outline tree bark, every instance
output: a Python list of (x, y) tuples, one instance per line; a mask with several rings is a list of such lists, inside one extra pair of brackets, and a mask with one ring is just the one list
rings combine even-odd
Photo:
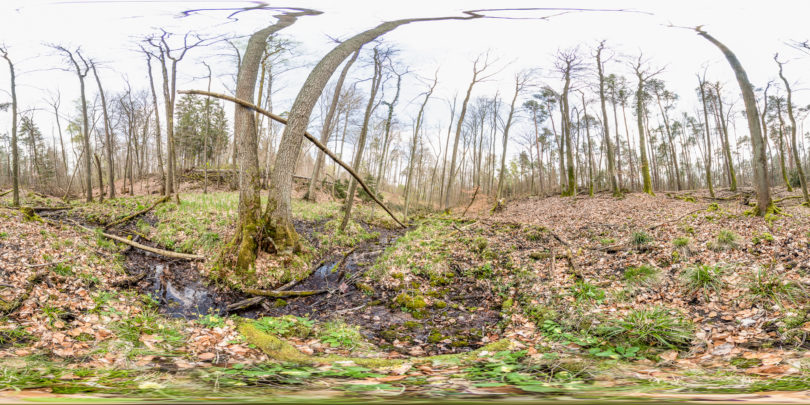
[(798, 174), (803, 197), (806, 204), (810, 205), (810, 197), (808, 197), (808, 192), (804, 170), (802, 165), (797, 142), (797, 127), (792, 104), (792, 93), (789, 82), (783, 74), (783, 64), (778, 61), (778, 54), (773, 57), (779, 67), (779, 75), (785, 86), (787, 93), (787, 111), (791, 124), (791, 149)]
[[(115, 184), (113, 152), (113, 145), (111, 131), (105, 94), (99, 77), (96, 68), (95, 63), (91, 61), (90, 63), (100, 94), (103, 116), (107, 157), (109, 192), (109, 198), (115, 198)], [(101, 176), (99, 179), (101, 185)]]
[(14, 66), (9, 56), (7, 51), (4, 47), (0, 47), (0, 53), (6, 61), (9, 67), (10, 75), (10, 80), (12, 103), (12, 126), (11, 130), (12, 172), (12, 205), (16, 207), (20, 206), (19, 179), (19, 156), (17, 134), (17, 112), (18, 108), (16, 92), (16, 79)]
[(772, 204), (768, 177), (764, 143), (760, 129), (759, 115), (756, 106), (756, 100), (752, 86), (743, 67), (733, 52), (718, 40), (701, 29), (701, 27), (696, 27), (697, 33), (702, 36), (718, 48), (725, 56), (734, 72), (743, 96), (752, 144), (753, 159), (752, 163), (754, 174), (754, 184), (757, 191), (757, 206), (754, 211), (759, 215), (764, 216)]
[[(324, 127), (322, 128), (320, 141), (325, 145), (328, 141), (332, 131), (335, 113), (336, 113), (341, 91), (349, 70), (359, 55), (361, 49), (358, 49), (344, 66), (335, 85), (334, 93), (324, 122)], [(315, 195), (314, 193), (318, 176), (324, 161), (324, 156), (322, 151), (318, 151), (317, 157), (315, 163), (310, 181), (304, 199), (311, 201), (315, 201)]]
[[(600, 103), (601, 107), (604, 142), (606, 147), (608, 175), (610, 188), (614, 196), (620, 196), (621, 192), (615, 170), (616, 162), (613, 146), (610, 136), (609, 123), (606, 107), (605, 84), (602, 59), (601, 54), (604, 47), (604, 41), (602, 41), (597, 49), (596, 59), (598, 70)], [(614, 114), (615, 112), (615, 104), (614, 106)]]

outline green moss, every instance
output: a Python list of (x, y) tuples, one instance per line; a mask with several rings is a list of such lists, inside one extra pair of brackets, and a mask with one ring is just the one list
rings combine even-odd
[(418, 328), (420, 324), (418, 322), (412, 321), (407, 321), (403, 323), (403, 326), (408, 329), (414, 329)]
[(541, 260), (546, 259), (551, 257), (551, 252), (546, 250), (542, 251), (533, 251), (529, 253), (529, 257), (534, 260)]
[(720, 209), (719, 204), (715, 203), (710, 203), (707, 209), (708, 212), (712, 212), (717, 211)]
[(370, 285), (365, 283), (359, 282), (358, 282), (354, 285), (362, 292), (367, 295), (374, 295), (375, 291), (375, 289)]
[(445, 336), (441, 334), (438, 330), (434, 329), (433, 329), (429, 335), (427, 341), (430, 343), (435, 344), (440, 342), (446, 338)]
[(395, 297), (394, 302), (407, 309), (413, 311), (420, 311), (426, 308), (427, 304), (424, 297), (417, 293), (411, 293), (403, 292)]
[(511, 298), (507, 298), (509, 299), (504, 300), (501, 307), (503, 311), (508, 311), (513, 307), (514, 303), (513, 299)]
[(276, 300), (273, 305), (276, 308), (282, 308), (286, 306), (287, 305), (287, 301), (283, 299), (280, 298)]

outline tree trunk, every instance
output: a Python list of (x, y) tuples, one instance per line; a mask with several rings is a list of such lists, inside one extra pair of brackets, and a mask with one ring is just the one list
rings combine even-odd
[(404, 207), (403, 222), (407, 223), (408, 217), (408, 212), (410, 200), (410, 192), (412, 181), (413, 167), (420, 135), (421, 127), (425, 108), (436, 86), (438, 78), (435, 75), (433, 83), (427, 92), (424, 100), (420, 107), (416, 120), (414, 128), (414, 132), (408, 165), (408, 171), (405, 189), (405, 198)]
[(639, 71), (637, 71), (638, 83), (636, 94), (637, 124), (639, 132), (640, 170), (641, 168), (642, 182), (642, 191), (653, 196), (654, 194), (652, 187), (649, 163), (646, 148), (645, 128), (643, 122), (645, 112), (644, 101), (644, 79), (643, 74)]
[(803, 167), (801, 161), (797, 141), (797, 127), (792, 105), (792, 92), (788, 81), (783, 74), (783, 65), (778, 60), (776, 55), (774, 59), (779, 66), (779, 75), (785, 86), (787, 93), (787, 111), (791, 124), (791, 149), (798, 174), (804, 200), (806, 204), (810, 205), (810, 197), (808, 197), (808, 191)]
[(753, 159), (752, 163), (754, 174), (754, 184), (757, 191), (758, 205), (755, 210), (758, 215), (764, 216), (772, 204), (769, 186), (764, 144), (760, 130), (759, 115), (756, 106), (756, 99), (750, 82), (744, 69), (732, 51), (723, 44), (697, 26), (696, 31), (722, 51), (734, 72), (743, 96), (751, 139)]
[[(259, 248), (264, 247), (261, 237), (262, 228), (261, 217), (261, 172), (258, 154), (258, 136), (256, 122), (256, 116), (252, 110), (236, 103), (234, 114), (234, 135), (238, 150), (238, 167), (239, 197), (237, 230), (231, 243), (236, 257), (235, 267), (238, 275), (244, 277), (248, 275), (254, 265)], [(251, 102), (253, 101), (258, 72), (268, 36), (295, 23), (298, 16), (317, 14), (317, 12), (304, 11), (302, 12), (277, 15), (277, 22), (252, 34), (239, 66), (235, 97), (239, 99)]]
[[(503, 152), (502, 152), (496, 199), (496, 204), (499, 204), (501, 197), (504, 184), (505, 160), (507, 149), (508, 137), (514, 115), (516, 101), (522, 89), (523, 83), (526, 80), (518, 74), (515, 79), (515, 93), (511, 102), (510, 109), (504, 129), (503, 136)], [(461, 120), (457, 125), (461, 126)]]
[(162, 144), (159, 112), (151, 65), (151, 54), (144, 51), (147, 57), (147, 63), (149, 80), (151, 93), (152, 94), (153, 110), (155, 115), (156, 151), (158, 162), (158, 168), (160, 173), (161, 189), (161, 195), (168, 195), (167, 180), (163, 159)]
[[(336, 113), (343, 84), (350, 68), (357, 58), (360, 52), (359, 48), (345, 65), (339, 76), (337, 83), (335, 85), (334, 93), (324, 123), (324, 127), (322, 128), (320, 142), (326, 145), (332, 130), (335, 113)], [(307, 193), (304, 195), (304, 199), (311, 201), (315, 201), (315, 196), (314, 192), (319, 174), (324, 161), (324, 156), (323, 152), (319, 150), (317, 156), (310, 181), (309, 182)]]
[[(599, 86), (599, 92), (601, 108), (603, 133), (605, 146), (606, 147), (608, 175), (610, 188), (614, 196), (620, 196), (621, 192), (615, 170), (616, 162), (613, 146), (611, 141), (606, 106), (603, 65), (601, 58), (601, 53), (604, 47), (604, 40), (597, 49), (596, 59), (598, 68)], [(614, 106), (614, 115), (615, 113), (615, 104)]]
[(16, 93), (16, 79), (14, 66), (5, 48), (0, 47), (0, 52), (8, 64), (10, 73), (10, 80), (12, 103), (12, 126), (11, 130), (12, 134), (11, 139), (12, 163), (12, 205), (16, 207), (20, 206), (19, 179), (19, 156), (17, 134), (17, 111), (18, 109)]
[[(95, 63), (91, 62), (91, 67), (93, 71), (100, 94), (104, 124), (106, 151), (107, 149), (108, 180), (109, 186), (109, 198), (115, 198), (115, 182), (114, 169), (112, 136), (111, 131), (105, 94), (96, 69)], [(101, 182), (101, 178), (99, 178), (100, 184)]]
[(273, 239), (277, 247), (283, 249), (299, 247), (298, 236), (293, 227), (291, 205), (292, 178), (310, 116), (319, 96), (332, 74), (345, 58), (365, 44), (398, 27), (415, 21), (432, 21), (452, 19), (465, 20), (482, 17), (476, 14), (469, 14), (465, 17), (421, 18), (399, 20), (384, 22), (376, 27), (356, 35), (344, 41), (327, 54), (312, 70), (298, 94), (290, 110), (288, 124), (285, 128), (279, 145), (271, 178), (267, 208), (264, 214), (265, 235)]
[(708, 187), (711, 197), (715, 196), (712, 182), (711, 165), (712, 164), (710, 131), (708, 119), (708, 108), (705, 93), (705, 81), (699, 78), (699, 86), (701, 94), (701, 99), (703, 108), (705, 127), (706, 147), (707, 149), (705, 153), (705, 167), (707, 187)]
[[(368, 132), (370, 119), (375, 107), (375, 100), (380, 87), (382, 83), (382, 59), (379, 51), (375, 46), (374, 51), (374, 71), (371, 86), (371, 91), (365, 112), (362, 126), (359, 138), (358, 138), (352, 166), (354, 170), (359, 172)], [(344, 206), (344, 215), (339, 228), (341, 232), (345, 231), (350, 219), (355, 196), (357, 183), (351, 178)]]

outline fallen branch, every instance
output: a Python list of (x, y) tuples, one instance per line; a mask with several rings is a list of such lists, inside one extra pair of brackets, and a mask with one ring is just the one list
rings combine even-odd
[(255, 295), (265, 297), (282, 298), (289, 297), (310, 296), (324, 293), (329, 290), (316, 290), (294, 291), (265, 290), (248, 288), (243, 290), (247, 294)]
[(136, 284), (145, 278), (148, 273), (144, 272), (137, 275), (126, 277), (118, 281), (113, 282), (110, 284), (111, 286), (121, 288), (130, 286)]
[(188, 260), (205, 260), (204, 256), (176, 252), (155, 248), (135, 242), (119, 236), (101, 232), (101, 235), (105, 237), (131, 246), (139, 249), (167, 257)]
[(0, 315), (6, 316), (15, 311), (28, 299), (35, 286), (41, 282), (42, 282), (47, 272), (43, 271), (40, 271), (29, 276), (24, 291), (17, 298), (10, 302), (5, 302), (0, 305)]
[(227, 305), (225, 309), (227, 313), (228, 312), (232, 312), (248, 308), (258, 304), (265, 300), (265, 297), (259, 296), (257, 297), (253, 297), (249, 298)]
[(167, 195), (157, 200), (153, 204), (146, 208), (142, 210), (115, 221), (111, 223), (106, 225), (104, 229), (108, 229), (120, 224), (128, 221), (136, 217), (144, 214), (150, 211), (156, 207), (156, 206), (169, 200), (170, 196)]
[(6, 191), (5, 191), (1, 193), (0, 192), (0, 197), (2, 197), (12, 192), (13, 190), (14, 189), (10, 189)]
[(34, 211), (52, 211), (67, 210), (73, 208), (69, 206), (50, 207), (46, 206), (30, 206), (25, 208), (29, 208)]
[[(397, 224), (404, 228), (408, 227), (401, 222), (383, 202), (378, 199), (374, 192), (372, 192), (359, 175), (347, 164), (335, 155), (325, 146), (321, 143), (313, 136), (305, 131), (304, 136), (329, 157), (347, 171), (351, 175), (373, 200), (385, 210)], [(197, 90), (179, 90), (178, 94), (205, 95), (233, 102), (258, 112), (282, 124), (287, 125), (287, 120), (247, 101), (221, 94)]]
[(463, 213), (462, 212), (462, 217), (464, 217), (471, 206), (474, 202), (478, 193), (478, 192), (480, 188), (480, 184), (479, 186), (477, 186), (469, 203), (466, 207)]
[(68, 260), (69, 259), (63, 259), (63, 260), (45, 263), (40, 264), (26, 265), (26, 267), (31, 268), (45, 267), (47, 266), (59, 264), (64, 262)]
[[(103, 232), (99, 232), (101, 236), (120, 242), (139, 249), (163, 256), (177, 259), (190, 260), (204, 260), (205, 256), (188, 254), (170, 251), (152, 247), (138, 243), (122, 237)], [(91, 233), (96, 233), (96, 231), (75, 222), (70, 221), (75, 225)], [(47, 221), (53, 224), (57, 224), (52, 221)]]
[(698, 208), (700, 209), (693, 210), (681, 216), (674, 219), (662, 222), (654, 225), (648, 228), (648, 230), (652, 230), (659, 227), (672, 222), (676, 222), (684, 218), (685, 217), (695, 213), (698, 212), (705, 210), (705, 208)]
[(799, 199), (804, 197), (800, 195), (798, 196), (792, 196), (784, 197), (779, 199), (773, 200), (773, 204), (777, 204), (783, 201), (791, 199)]

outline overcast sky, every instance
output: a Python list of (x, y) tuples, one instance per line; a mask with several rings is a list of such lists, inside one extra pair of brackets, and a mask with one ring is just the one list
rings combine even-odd
[[(559, 89), (561, 81), (552, 68), (554, 50), (579, 45), (586, 56), (602, 38), (616, 52), (606, 72), (631, 76), (627, 61), (643, 52), (653, 66), (666, 68), (660, 76), (681, 98), (678, 109), (695, 112), (696, 73), (708, 68), (708, 78), (726, 83), (727, 94), (736, 100), (735, 108), (739, 111), (742, 107), (731, 71), (719, 51), (693, 32), (667, 26), (701, 26), (735, 51), (756, 87), (777, 76), (772, 54), (777, 51), (789, 62), (784, 71), (795, 85), (797, 105), (810, 104), (810, 92), (806, 91), (806, 72), (810, 72), (810, 58), (784, 44), (789, 41), (810, 39), (806, 21), (810, 5), (809, 0), (665, 1), (545, 1), (413, 0), (401, 1), (306, 1), (272, 2), (273, 6), (309, 7), (325, 12), (321, 15), (303, 18), (281, 33), (301, 44), (293, 62), (303, 67), (284, 76), (286, 86), (276, 99), (276, 110), (287, 110), (311, 66), (334, 45), (330, 37), (343, 39), (386, 20), (409, 17), (459, 15), (461, 10), (490, 8), (555, 7), (603, 8), (633, 10), (639, 12), (582, 12), (558, 16), (546, 21), (535, 19), (486, 19), (458, 22), (430, 22), (407, 25), (385, 36), (385, 41), (401, 49), (400, 60), (414, 72), (407, 80), (398, 117), (408, 123), (418, 107), (413, 99), (425, 89), (415, 76), (429, 77), (439, 67), (439, 88), (427, 114), (428, 125), (447, 124), (449, 111), (444, 100), (465, 91), (471, 76), (472, 59), (489, 49), (502, 70), (496, 77), (475, 89), (475, 95), (491, 96), (498, 89), (503, 96), (511, 97), (513, 74), (521, 69), (538, 69), (543, 83)], [(241, 1), (91, 1), (1, 0), (0, 5), (0, 41), (8, 47), (17, 68), (20, 109), (47, 108), (45, 98), (59, 88), (65, 104), (78, 97), (78, 83), (71, 73), (57, 69), (66, 67), (64, 60), (45, 44), (81, 45), (85, 54), (103, 64), (102, 80), (108, 92), (123, 89), (123, 77), (129, 77), (134, 88), (147, 87), (144, 59), (136, 52), (138, 39), (161, 28), (178, 33), (194, 30), (204, 34), (248, 34), (272, 21), (270, 12), (245, 13), (236, 21), (227, 20), (228, 11), (207, 11), (180, 19), (179, 12), (192, 8), (238, 7), (250, 3)], [(236, 68), (225, 48), (194, 49), (181, 64), (178, 88), (204, 88), (202, 60), (211, 62), (219, 76), (213, 90), (226, 91)], [(8, 72), (5, 63), (0, 64), (0, 102), (9, 100)], [(52, 122), (46, 111), (34, 113), (46, 136), (51, 134)], [(491, 13), (490, 15), (521, 17), (545, 17), (550, 12)], [(10, 113), (0, 113), (0, 134), (9, 130)], [(368, 70), (356, 65), (353, 74), (356, 79), (369, 76)], [(744, 121), (738, 121), (737, 130), (742, 136), (747, 132)]]

